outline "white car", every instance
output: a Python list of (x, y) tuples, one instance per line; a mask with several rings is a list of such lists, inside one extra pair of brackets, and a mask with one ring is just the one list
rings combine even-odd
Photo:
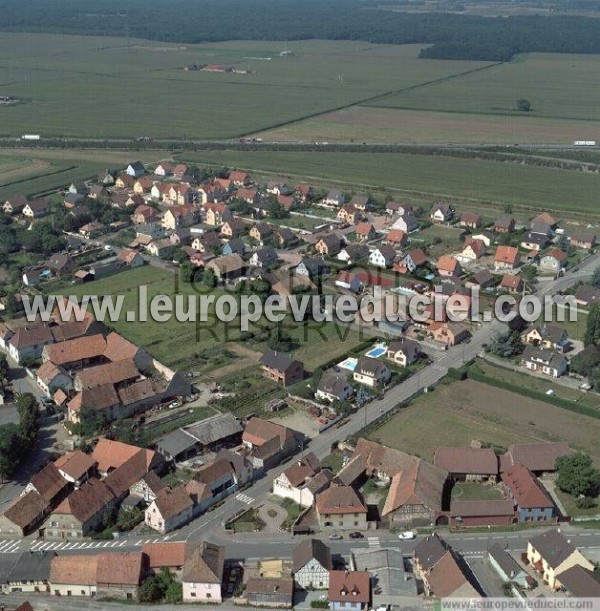
[(398, 538), (402, 540), (411, 540), (416, 538), (416, 533), (413, 531), (404, 531), (398, 535)]

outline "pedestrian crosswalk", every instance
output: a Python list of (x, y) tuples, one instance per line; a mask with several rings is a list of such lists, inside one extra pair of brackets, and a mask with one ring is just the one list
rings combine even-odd
[(380, 546), (380, 542), (379, 537), (368, 537), (367, 540), (369, 548), (379, 548)]
[(0, 554), (9, 553), (15, 553), (19, 552), (21, 541), (19, 540), (2, 540), (0, 543)]
[(255, 499), (245, 494), (241, 493), (235, 496), (236, 499), (249, 505), (253, 503)]
[[(136, 539), (132, 539), (128, 538), (104, 541), (39, 541), (33, 543), (30, 548), (31, 551), (58, 551), (63, 552), (69, 550), (82, 550), (115, 549), (117, 552), (119, 548), (128, 547), (140, 547), (144, 544), (167, 541), (174, 535), (165, 535), (167, 536)], [(0, 553), (8, 553), (0, 543)], [(19, 543), (17, 540), (16, 544), (18, 548)]]

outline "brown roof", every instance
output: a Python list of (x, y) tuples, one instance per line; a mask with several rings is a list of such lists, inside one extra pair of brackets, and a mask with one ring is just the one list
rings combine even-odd
[(39, 344), (49, 343), (53, 341), (54, 337), (50, 328), (47, 324), (35, 324), (18, 328), (15, 333), (9, 341), (11, 345), (18, 349)]
[(46, 502), (38, 492), (34, 491), (30, 491), (22, 496), (17, 497), (11, 504), (2, 514), (5, 517), (20, 528), (24, 529), (42, 519), (48, 506)]
[(478, 594), (476, 592), (454, 557), (451, 551), (447, 551), (444, 555), (432, 568), (428, 574), (427, 578), (432, 594), (439, 598), (449, 597), (460, 589), (466, 586), (473, 591), (474, 596)]
[(593, 572), (581, 566), (576, 565), (560, 573), (558, 577), (560, 582), (573, 596), (581, 598), (600, 598), (600, 582)]
[(50, 462), (44, 468), (31, 478), (31, 483), (46, 502), (49, 503), (62, 491), (68, 486), (68, 482), (62, 477), (54, 463)]
[(158, 493), (154, 502), (163, 519), (166, 520), (182, 513), (193, 506), (193, 502), (184, 484), (172, 489), (166, 488)]
[(438, 270), (452, 272), (456, 270), (460, 263), (453, 257), (448, 255), (443, 255), (438, 259), (437, 266)]
[(143, 561), (143, 556), (142, 552), (122, 552), (118, 553), (102, 553), (97, 556), (97, 568), (96, 579), (98, 584), (138, 586), (140, 582), (142, 573)]
[(532, 546), (552, 568), (556, 569), (568, 558), (577, 551), (576, 547), (560, 532), (556, 529), (552, 529), (535, 536), (528, 541)]
[(504, 274), (500, 284), (501, 289), (502, 288), (516, 289), (521, 285), (522, 280), (520, 275)]
[(137, 378), (140, 374), (133, 360), (129, 359), (122, 360), (91, 367), (78, 372), (77, 379), (83, 388), (89, 389), (110, 384), (116, 384), (131, 379)]
[(62, 373), (65, 373), (63, 369), (59, 367), (50, 361), (45, 361), (39, 368), (36, 373), (38, 379), (45, 383), (45, 384), (49, 384), (53, 380)]
[(286, 427), (270, 421), (257, 418), (252, 418), (246, 425), (242, 438), (243, 440), (256, 446), (260, 446), (274, 438), (278, 438), (280, 448), (283, 447), (286, 440), (293, 436), (293, 431)]
[(401, 244), (405, 241), (406, 237), (406, 233), (399, 229), (391, 229), (388, 233), (386, 237), (387, 241)]
[(230, 462), (225, 458), (220, 458), (222, 459), (215, 460), (200, 468), (194, 479), (202, 483), (211, 484), (234, 473), (234, 469)]
[(99, 334), (97, 335), (87, 335), (48, 346), (46, 352), (48, 356), (48, 360), (57, 365), (64, 365), (85, 359), (89, 359), (103, 355), (106, 346), (106, 342), (103, 336)]
[(139, 348), (134, 344), (115, 332), (111, 332), (106, 338), (106, 348), (104, 352), (105, 357), (112, 361), (119, 361), (123, 359), (133, 359), (139, 350)]
[(116, 499), (111, 489), (102, 481), (92, 478), (83, 484), (79, 489), (74, 491), (64, 500), (59, 505), (54, 512), (56, 514), (62, 514), (71, 515), (83, 524), (103, 510), (107, 505)]
[(316, 495), (316, 506), (320, 514), (337, 514), (360, 513), (367, 513), (367, 509), (363, 502), (353, 488), (349, 486), (343, 486), (333, 485), (326, 490)]
[(453, 517), (481, 517), (512, 516), (514, 513), (513, 501), (500, 499), (498, 500), (486, 500), (452, 501), (451, 512)]
[(104, 438), (100, 438), (92, 453), (92, 458), (98, 465), (99, 472), (107, 472), (111, 469), (116, 469), (125, 463), (136, 454), (140, 452), (144, 453), (147, 470), (150, 470), (157, 453), (155, 451)]
[(97, 581), (96, 577), (97, 571), (98, 560), (100, 556), (96, 555), (61, 555), (53, 558), (51, 562), (50, 575), (48, 581), (52, 584), (85, 585), (96, 585)]
[(310, 560), (315, 559), (327, 570), (331, 570), (332, 567), (331, 554), (329, 547), (320, 539), (307, 539), (295, 547), (293, 554), (293, 571), (296, 573), (305, 566)]
[(297, 463), (285, 470), (283, 474), (286, 476), (291, 486), (298, 487), (315, 474), (315, 471), (307, 464), (303, 464)]
[(119, 404), (119, 399), (113, 384), (104, 384), (106, 385), (96, 387), (92, 389), (85, 389), (74, 396), (68, 403), (68, 409), (77, 412), (83, 408), (88, 408), (100, 410)]
[(84, 475), (94, 467), (95, 461), (88, 455), (77, 449), (67, 453), (55, 460), (54, 463), (57, 468), (76, 480), (80, 479)]
[(143, 545), (142, 549), (142, 553), (146, 555), (148, 559), (148, 567), (151, 569), (166, 567), (172, 568), (181, 567), (185, 564), (186, 550), (186, 542), (157, 542)]
[(532, 471), (555, 471), (556, 458), (572, 453), (567, 443), (561, 442), (552, 442), (550, 443), (514, 444), (509, 447), (507, 454), (512, 464), (521, 463)]
[(294, 583), (292, 577), (271, 578), (252, 577), (248, 580), (245, 593), (247, 594), (270, 594), (281, 595), (290, 597), (290, 602), (293, 595)]
[(202, 583), (221, 584), (223, 577), (223, 573), (225, 554), (224, 547), (205, 542), (201, 548), (196, 549), (190, 557), (186, 561), (183, 567), (182, 581), (189, 583)]
[(515, 247), (501, 245), (497, 247), (495, 255), (495, 261), (498, 262), (508, 263), (514, 265), (518, 258), (518, 249)]
[(414, 552), (414, 556), (423, 571), (427, 572), (443, 557), (446, 552), (447, 548), (444, 542), (439, 537), (436, 533), (420, 540), (415, 547)]
[(370, 574), (365, 571), (353, 571), (333, 570), (329, 572), (329, 588), (328, 595), (329, 601), (350, 601), (367, 605), (370, 601)]
[(526, 467), (521, 464), (516, 464), (501, 475), (503, 481), (508, 488), (510, 488), (516, 504), (521, 508), (550, 508), (555, 506), (548, 493), (536, 477)]
[(461, 222), (478, 224), (481, 222), (481, 218), (479, 214), (468, 212), (466, 212), (462, 214), (461, 218)]
[(462, 474), (495, 475), (498, 473), (498, 459), (495, 453), (491, 448), (450, 447), (439, 447), (435, 453), (434, 464), (452, 474)]

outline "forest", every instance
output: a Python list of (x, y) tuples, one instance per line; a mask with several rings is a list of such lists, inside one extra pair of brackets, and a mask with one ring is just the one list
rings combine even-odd
[(545, 52), (595, 54), (600, 52), (600, 18), (569, 15), (489, 17), (443, 13), (409, 13), (387, 10), (374, 0), (254, 0), (172, 0), (168, 2), (154, 0), (98, 0), (93, 3), (81, 0), (0, 0), (1, 15), (0, 32), (40, 32), (85, 35), (127, 36), (135, 38), (184, 43), (214, 42), (228, 40), (299, 40), (308, 39), (351, 40), (391, 44), (425, 43), (430, 45), (421, 52), (423, 58), (506, 61), (519, 52)]

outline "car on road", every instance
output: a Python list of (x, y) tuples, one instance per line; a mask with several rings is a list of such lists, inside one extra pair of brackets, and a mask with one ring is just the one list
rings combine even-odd
[(329, 535), (329, 539), (332, 540), (338, 541), (343, 539), (343, 535), (337, 533), (333, 533)]
[(413, 531), (404, 531), (398, 535), (398, 538), (402, 540), (411, 540), (416, 538), (416, 533)]
[(107, 245), (104, 246), (104, 250), (109, 251), (113, 250), (112, 249), (112, 246), (107, 244)]
[(364, 535), (361, 533), (357, 531), (353, 532), (351, 532), (349, 536), (352, 539), (360, 539), (364, 538)]

